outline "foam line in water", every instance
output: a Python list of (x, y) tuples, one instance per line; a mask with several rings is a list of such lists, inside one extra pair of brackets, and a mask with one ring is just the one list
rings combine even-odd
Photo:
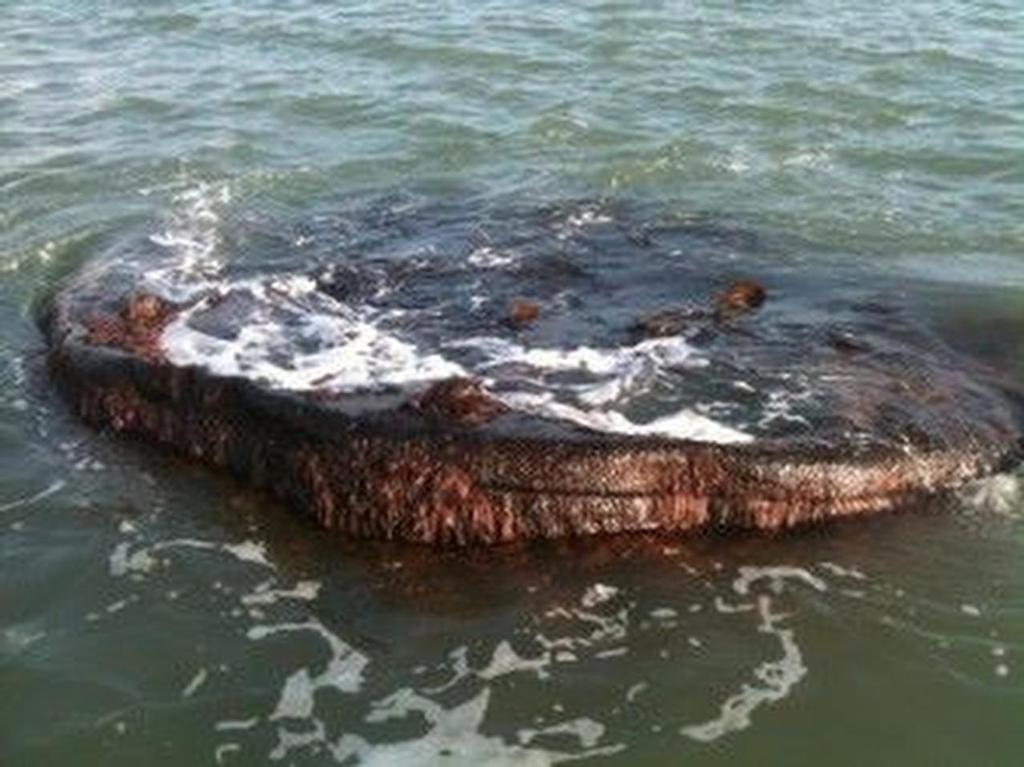
[(7, 512), (19, 508), (30, 506), (59, 492), (65, 487), (66, 483), (63, 479), (58, 479), (53, 482), (43, 490), (29, 496), (0, 504), (0, 513)]
[[(595, 431), (717, 442), (746, 442), (751, 436), (686, 408), (647, 422), (635, 422), (613, 405), (648, 391), (665, 368), (684, 369), (708, 364), (681, 338), (656, 339), (617, 348), (576, 347), (572, 348), (529, 347), (495, 337), (479, 337), (450, 341), (443, 347), (450, 354), (475, 354), (477, 362), (460, 364), (440, 352), (426, 351), (382, 328), (383, 320), (395, 317), (367, 308), (351, 308), (319, 293), (307, 279), (279, 279), (270, 284), (253, 281), (234, 285), (229, 294), (247, 313), (233, 337), (221, 337), (198, 330), (191, 321), (197, 313), (227, 299), (222, 293), (180, 316), (164, 333), (163, 346), (169, 360), (176, 365), (199, 365), (218, 375), (247, 377), (274, 388), (299, 391), (320, 388), (342, 392), (423, 384), (455, 376), (477, 375), (495, 388), (496, 394), (511, 408), (547, 418), (568, 421)], [(550, 375), (573, 372), (586, 380), (582, 383), (555, 384)]]
[(247, 633), (248, 639), (257, 640), (281, 633), (309, 632), (320, 637), (330, 649), (331, 657), (321, 673), (313, 673), (306, 666), (294, 672), (285, 683), (277, 705), (270, 719), (303, 719), (312, 716), (315, 694), (319, 689), (333, 688), (341, 692), (350, 694), (356, 692), (362, 687), (365, 670), (369, 663), (369, 658), (353, 648), (316, 618), (311, 618), (301, 623), (281, 623), (253, 626)]
[(551, 394), (516, 393), (501, 395), (500, 399), (515, 409), (572, 422), (595, 431), (646, 436), (660, 436), (678, 439), (720, 443), (742, 443), (752, 441), (751, 436), (687, 409), (643, 423), (634, 422), (620, 412), (610, 409), (595, 409), (587, 410), (556, 401)]
[(140, 575), (150, 572), (160, 563), (155, 554), (163, 550), (183, 548), (212, 551), (226, 553), (240, 561), (259, 565), (269, 569), (274, 569), (273, 565), (267, 558), (265, 546), (261, 543), (247, 540), (236, 544), (223, 543), (194, 539), (174, 539), (159, 542), (149, 546), (140, 546), (133, 550), (130, 542), (124, 541), (118, 544), (110, 555), (108, 565), (111, 576)]
[(199, 365), (218, 375), (247, 377), (277, 389), (302, 390), (324, 388), (336, 391), (348, 391), (432, 381), (465, 374), (466, 370), (436, 354), (422, 353), (415, 346), (381, 329), (372, 314), (352, 309), (310, 290), (306, 280), (298, 278), (269, 285), (253, 282), (233, 287), (234, 295), (250, 295), (254, 303), (235, 337), (221, 338), (195, 329), (189, 322), (198, 310), (208, 307), (214, 298), (183, 314), (167, 328), (161, 341), (168, 360), (177, 365)]
[[(282, 678), (276, 697), (263, 713), (221, 720), (214, 731), (233, 737), (216, 745), (215, 756), (243, 751), (268, 732), (273, 737), (267, 757), (282, 761), (315, 753), (326, 754), (339, 763), (410, 764), (442, 759), (451, 764), (552, 764), (623, 752), (626, 746), (609, 737), (609, 724), (577, 713), (554, 719), (539, 717), (502, 736), (487, 729), (488, 713), (508, 685), (529, 683), (530, 678), (547, 687), (567, 664), (620, 663), (635, 639), (632, 615), (639, 608), (645, 619), (636, 624), (642, 632), (647, 618), (658, 619), (658, 630), (694, 648), (702, 647), (683, 618), (683, 606), (639, 607), (619, 585), (595, 581), (568, 602), (557, 602), (538, 617), (545, 631), (516, 631), (514, 636), (497, 639), (483, 655), (466, 643), (451, 651), (437, 669), (451, 674), (449, 679), (436, 686), (390, 686), (366, 654), (316, 616), (312, 602), (319, 596), (318, 581), (279, 582), (276, 569), (247, 591), (229, 592), (241, 607), (256, 604), (269, 610), (243, 629), (248, 639), (261, 642), (286, 641), (299, 634), (315, 638), (322, 650), (298, 660)], [(821, 574), (863, 580), (861, 572), (826, 561), (816, 572), (788, 565), (739, 568), (730, 586), (736, 601), (721, 599), (720, 614), (757, 617), (756, 630), (777, 640), (782, 653), (753, 667), (751, 680), (721, 703), (717, 717), (679, 728), (680, 735), (702, 742), (713, 741), (750, 727), (758, 710), (787, 698), (808, 672), (789, 617), (776, 602), (793, 585), (824, 591), (829, 587)], [(224, 543), (191, 538), (176, 538), (144, 544), (130, 522), (120, 528), (131, 537), (116, 546), (111, 557), (111, 575), (139, 574), (144, 579), (160, 551), (180, 548), (206, 550), (237, 562), (272, 567), (258, 542)], [(323, 713), (326, 689), (346, 697), (346, 705), (361, 708), (365, 727), (333, 734)], [(217, 667), (203, 666), (175, 692), (184, 699), (202, 698)], [(622, 688), (627, 702), (649, 692), (652, 684), (644, 682)], [(415, 722), (418, 732), (391, 740), (389, 734)], [(244, 618), (245, 612), (233, 609), (225, 614)], [(560, 703), (551, 709), (563, 714)]]
[[(778, 659), (761, 663), (752, 672), (760, 685), (743, 684), (741, 690), (722, 702), (718, 716), (705, 722), (681, 727), (680, 733), (697, 741), (710, 742), (750, 726), (754, 711), (764, 705), (777, 702), (787, 697), (808, 672), (793, 629), (780, 625), (789, 615), (773, 611), (773, 599), (771, 595), (759, 594), (753, 604), (726, 606), (723, 612), (735, 612), (741, 609), (755, 609), (760, 619), (757, 631), (774, 636), (781, 646), (782, 654)], [(825, 582), (805, 569), (791, 566), (758, 567), (742, 566), (732, 588), (739, 595), (748, 595), (756, 582), (767, 581), (770, 590), (776, 595), (781, 594), (786, 580), (795, 580), (822, 592), (827, 589)]]
[(706, 722), (681, 728), (681, 733), (695, 740), (709, 742), (750, 726), (753, 712), (763, 705), (777, 702), (788, 696), (795, 685), (800, 682), (807, 672), (800, 649), (795, 640), (794, 630), (787, 628), (782, 628), (778, 625), (785, 615), (773, 613), (771, 609), (772, 599), (761, 594), (757, 600), (757, 610), (760, 617), (759, 631), (775, 636), (781, 645), (782, 655), (776, 660), (763, 662), (752, 672), (761, 685), (744, 685), (741, 691), (728, 698), (721, 706), (719, 716)]
[(585, 346), (566, 348), (529, 347), (497, 337), (488, 336), (457, 340), (445, 345), (450, 349), (471, 349), (483, 354), (484, 360), (475, 366), (480, 374), (501, 377), (518, 375), (539, 382), (547, 374), (570, 372), (578, 373), (596, 380), (569, 388), (580, 402), (590, 406), (606, 405), (629, 394), (634, 394), (649, 387), (664, 368), (704, 367), (708, 363), (682, 338), (660, 338), (615, 348), (600, 348)]
[[(452, 341), (445, 348), (462, 351), (473, 350), (484, 358), (474, 366), (475, 371), (494, 385), (498, 397), (514, 409), (553, 419), (569, 421), (595, 431), (726, 443), (751, 441), (750, 435), (699, 414), (688, 408), (644, 422), (636, 422), (625, 415), (616, 405), (649, 391), (666, 369), (681, 370), (705, 367), (709, 362), (681, 337), (658, 338), (614, 348), (579, 346), (570, 348), (530, 347), (498, 337), (488, 336)], [(549, 377), (560, 373), (572, 373), (589, 380), (582, 383), (556, 383)]]

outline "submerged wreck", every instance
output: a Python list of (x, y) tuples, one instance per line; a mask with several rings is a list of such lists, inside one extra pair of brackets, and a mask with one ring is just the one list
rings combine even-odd
[[(44, 317), (52, 375), (76, 413), (97, 427), (157, 443), (266, 489), (328, 528), (347, 535), (440, 544), (469, 544), (634, 531), (771, 530), (934, 503), (967, 481), (1011, 467), (1020, 457), (1019, 415), (1010, 396), (897, 302), (887, 302), (860, 278), (827, 278), (764, 256), (750, 235), (696, 218), (645, 218), (591, 203), (487, 216), (460, 208), (381, 210), (379, 204), (314, 225), (199, 274), (160, 238), (92, 265), (54, 296)], [(262, 268), (259, 258), (296, 263), (292, 272)]]

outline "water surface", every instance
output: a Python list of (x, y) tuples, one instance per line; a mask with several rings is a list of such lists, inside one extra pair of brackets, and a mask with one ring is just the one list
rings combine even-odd
[(287, 270), (295, 249), (231, 239), (271, 221), (310, 222), (325, 207), (364, 193), (550, 202), (612, 198), (697, 214), (767, 237), (780, 264), (867, 269), (893, 293), (933, 295), (925, 304), (950, 343), (1019, 382), (1024, 341), (1024, 11), (1012, 2), (796, 3), (534, 3), (368, 4), (188, 2), (178, 4), (5, 2), (0, 57), (0, 683), (0, 759), (4, 764), (363, 763), (546, 763), (578, 758), (594, 764), (821, 763), (1015, 763), (1023, 745), (1024, 511), (1014, 476), (971, 489), (958, 511), (884, 518), (782, 538), (585, 542), (466, 554), (338, 541), (230, 482), (146, 448), (95, 433), (75, 422), (48, 385), (33, 306), (85, 263), (154, 236), (201, 271), (260, 252), (252, 268)]

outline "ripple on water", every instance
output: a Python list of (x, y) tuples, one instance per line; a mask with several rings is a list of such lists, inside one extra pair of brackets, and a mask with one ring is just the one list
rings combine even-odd
[[(444, 757), (458, 763), (552, 763), (627, 752), (628, 746), (620, 737), (622, 711), (655, 694), (670, 701), (679, 691), (659, 679), (658, 666), (689, 666), (697, 674), (711, 649), (692, 632), (751, 637), (746, 653), (759, 646), (757, 635), (773, 639), (775, 656), (755, 662), (740, 676), (739, 690), (719, 700), (702, 693), (703, 703), (690, 702), (674, 714), (671, 706), (658, 706), (662, 725), (697, 743), (711, 742), (757, 725), (762, 713), (795, 693), (810, 670), (797, 638), (801, 612), (792, 600), (809, 591), (823, 594), (851, 583), (872, 589), (871, 579), (858, 569), (827, 561), (811, 569), (795, 566), (740, 566), (730, 580), (727, 572), (700, 576), (670, 604), (642, 606), (643, 595), (621, 585), (597, 580), (575, 594), (549, 595), (537, 602), (541, 612), (524, 611), (507, 636), (487, 639), (451, 633), (436, 658), (412, 653), (409, 668), (401, 670), (364, 640), (341, 631), (335, 609), (322, 600), (320, 581), (286, 577), (257, 540), (232, 543), (186, 538), (152, 541), (134, 524), (122, 524), (121, 538), (110, 553), (110, 577), (130, 580), (136, 590), (155, 580), (174, 579), (175, 569), (189, 556), (213, 556), (229, 568), (247, 568), (233, 579), (253, 585), (225, 591), (216, 581), (209, 591), (248, 641), (289, 647), (289, 668), (257, 672), (276, 676), (277, 696), (250, 709), (236, 705), (232, 716), (213, 722), (213, 756), (221, 763), (264, 756), (277, 760), (326, 753), (341, 764), (354, 757), (366, 763), (403, 764)], [(622, 684), (620, 704), (576, 716), (564, 707), (560, 684), (587, 674), (603, 675), (602, 666), (621, 663), (653, 636), (662, 649), (644, 679)], [(186, 677), (177, 693), (181, 698), (200, 701), (227, 682), (213, 657)], [(530, 709), (544, 716), (526, 714), (520, 724), (505, 713), (498, 731), (488, 724), (492, 710), (509, 704), (516, 685), (529, 684), (534, 680)], [(115, 620), (138, 604), (138, 591), (114, 603), (104, 620)], [(693, 608), (707, 602), (714, 607), (705, 617)], [(721, 689), (721, 684), (704, 683), (700, 690)], [(338, 728), (337, 713), (346, 710), (345, 723)], [(288, 638), (301, 636), (313, 641), (297, 644)], [(231, 673), (254, 673), (256, 669), (234, 669)], [(712, 712), (718, 712), (700, 720), (698, 711)]]

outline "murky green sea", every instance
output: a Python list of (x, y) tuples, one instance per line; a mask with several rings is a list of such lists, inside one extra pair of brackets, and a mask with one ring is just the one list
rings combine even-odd
[(1016, 765), (1024, 759), (1024, 505), (1012, 475), (971, 490), (959, 510), (886, 517), (783, 537), (582, 542), (464, 553), (339, 541), (232, 481), (79, 425), (49, 386), (33, 308), (61, 279), (137, 232), (169, 231), (200, 257), (223, 257), (232, 222), (255, 217), (299, 222), (321, 203), (352, 193), (470, 194), (531, 200), (622, 198), (725, 217), (751, 231), (781, 234), (809, 262), (869, 264), (894, 285), (945, 284), (968, 296), (951, 308), (960, 336), (1021, 383), (1024, 346), (1024, 5), (1014, 0), (663, 2), (243, 2), (188, 0), (178, 3), (2, 0), (0, 21), (0, 765), (537, 764), (565, 761), (621, 765), (785, 764)]

